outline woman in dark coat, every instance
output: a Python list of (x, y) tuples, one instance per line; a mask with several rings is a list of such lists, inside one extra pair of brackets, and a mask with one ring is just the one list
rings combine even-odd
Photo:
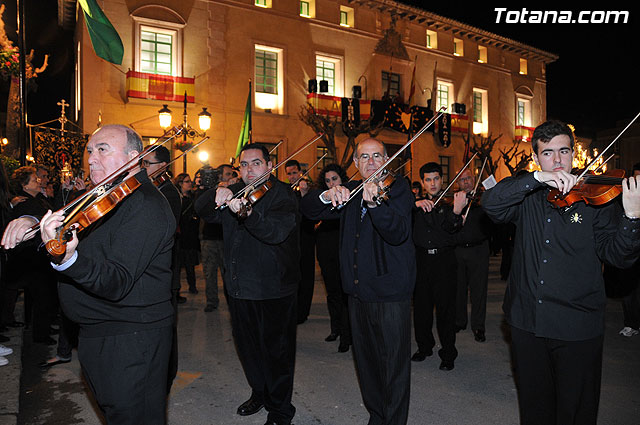
[[(327, 292), (327, 304), (330, 316), (331, 332), (325, 341), (333, 341), (340, 337), (339, 352), (347, 352), (351, 343), (351, 336), (347, 306), (347, 298), (342, 289), (342, 283), (340, 275), (339, 254), (339, 233), (340, 221), (338, 217), (334, 220), (323, 220), (317, 225), (316, 234), (316, 253)], [(323, 168), (319, 176), (318, 184), (322, 190), (327, 190), (333, 187), (347, 182), (346, 172), (338, 164), (329, 164)]]
[(192, 181), (187, 173), (181, 173), (175, 177), (174, 182), (181, 194), (182, 200), (182, 208), (177, 230), (176, 247), (177, 258), (174, 262), (174, 270), (173, 275), (174, 283), (178, 284), (174, 287), (179, 287), (181, 268), (185, 268), (190, 293), (197, 294), (195, 271), (195, 266), (199, 264), (199, 251), (200, 247), (199, 234), (199, 229), (200, 219), (197, 215), (194, 209), (194, 199), (192, 191)]

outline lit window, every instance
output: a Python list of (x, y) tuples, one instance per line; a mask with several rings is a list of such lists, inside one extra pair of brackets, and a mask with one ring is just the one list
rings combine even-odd
[(453, 52), (455, 56), (462, 56), (464, 55), (464, 51), (463, 40), (455, 38), (454, 39), (454, 52)]
[(443, 107), (449, 109), (452, 102), (451, 100), (453, 96), (453, 84), (445, 82), (438, 81), (437, 88), (437, 108), (438, 110)]
[(384, 94), (394, 99), (400, 92), (400, 82), (401, 78), (400, 74), (393, 73), (385, 71), (382, 71), (382, 90)]
[(437, 49), (438, 42), (437, 37), (437, 32), (429, 30), (426, 30), (426, 47), (429, 48), (433, 49)]
[(353, 27), (354, 25), (354, 9), (346, 6), (341, 5), (340, 8), (340, 25), (346, 27)]
[(484, 46), (478, 46), (478, 62), (481, 63), (487, 63), (487, 48)]
[(328, 87), (328, 91), (322, 94), (341, 97), (343, 95), (342, 58), (323, 55), (316, 55), (316, 79), (318, 82), (323, 81), (327, 81)]
[(156, 74), (176, 76), (182, 76), (182, 32), (183, 24), (168, 22), (161, 22), (137, 16), (133, 16), (134, 24), (134, 47), (135, 51), (134, 56), (135, 60), (134, 71)]
[(282, 55), (284, 50), (267, 46), (255, 45), (255, 82), (254, 86), (255, 94), (255, 106), (268, 112), (274, 112), (281, 113), (283, 105), (284, 80), (283, 71), (284, 73)]
[(271, 0), (255, 0), (254, 5), (255, 3), (255, 6), (266, 8), (271, 8), (272, 4), (271, 5)]
[(256, 49), (255, 65), (256, 65), (255, 73), (256, 79), (256, 91), (263, 93), (277, 94), (278, 68), (277, 53), (273, 52)]
[(310, 18), (314, 16), (312, 15), (311, 10), (311, 1), (307, 1), (301, 0), (300, 3), (300, 16), (302, 16), (306, 18)]
[(520, 63), (519, 74), (526, 75), (527, 73), (527, 61), (528, 60), (520, 58)]
[(473, 133), (476, 134), (486, 135), (488, 132), (488, 118), (487, 95), (487, 91), (482, 89), (474, 88), (473, 91)]
[(516, 125), (520, 126), (524, 126), (531, 127), (531, 104), (530, 100), (522, 97), (517, 97)]

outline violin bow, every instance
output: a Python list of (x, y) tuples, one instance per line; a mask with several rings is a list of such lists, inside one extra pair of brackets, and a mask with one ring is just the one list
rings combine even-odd
[(460, 170), (449, 184), (446, 189), (442, 192), (435, 202), (433, 206), (435, 207), (453, 185), (462, 173), (471, 163), (477, 155), (477, 151)]
[[(474, 188), (472, 192), (470, 192), (474, 195), (476, 194), (478, 189), (479, 185), (488, 157), (486, 155), (485, 157), (482, 166), (478, 175), (476, 179), (476, 183)], [(469, 200), (468, 204), (465, 211), (463, 215), (463, 223), (465, 222), (468, 214), (470, 210), (471, 202), (471, 200)]]
[(606, 151), (612, 147), (615, 143), (640, 116), (640, 111), (627, 125), (615, 138), (612, 142), (610, 142), (608, 146), (604, 149), (602, 151), (597, 157), (592, 160), (590, 164), (586, 167), (578, 177), (577, 181), (578, 180), (582, 179), (588, 171), (590, 167), (591, 167), (603, 156)]
[(305, 178), (313, 168), (325, 158), (328, 154), (328, 152), (327, 152), (320, 158), (310, 167), (307, 170), (298, 180), (291, 185), (292, 189), (298, 186), (301, 180)]
[(424, 133), (429, 127), (433, 125), (438, 118), (443, 114), (447, 107), (443, 106), (438, 110), (437, 114), (433, 117), (408, 141), (394, 154), (366, 179), (365, 179), (351, 192), (349, 197), (345, 202), (334, 207), (331, 209), (341, 209), (360, 192), (363, 190), (365, 184), (371, 181), (384, 171), (387, 166), (398, 156)]

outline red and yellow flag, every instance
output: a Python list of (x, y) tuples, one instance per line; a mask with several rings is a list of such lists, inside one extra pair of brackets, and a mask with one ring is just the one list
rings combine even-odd
[(145, 73), (129, 70), (126, 75), (127, 79), (126, 90), (127, 97), (183, 102), (186, 93), (188, 103), (194, 103), (195, 99), (195, 78), (179, 77)]

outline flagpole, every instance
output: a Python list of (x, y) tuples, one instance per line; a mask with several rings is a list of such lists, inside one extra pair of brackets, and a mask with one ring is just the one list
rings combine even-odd
[(250, 105), (249, 110), (249, 144), (253, 143), (252, 134), (252, 109), (253, 105), (252, 100), (252, 82), (250, 78), (249, 80), (249, 101)]

